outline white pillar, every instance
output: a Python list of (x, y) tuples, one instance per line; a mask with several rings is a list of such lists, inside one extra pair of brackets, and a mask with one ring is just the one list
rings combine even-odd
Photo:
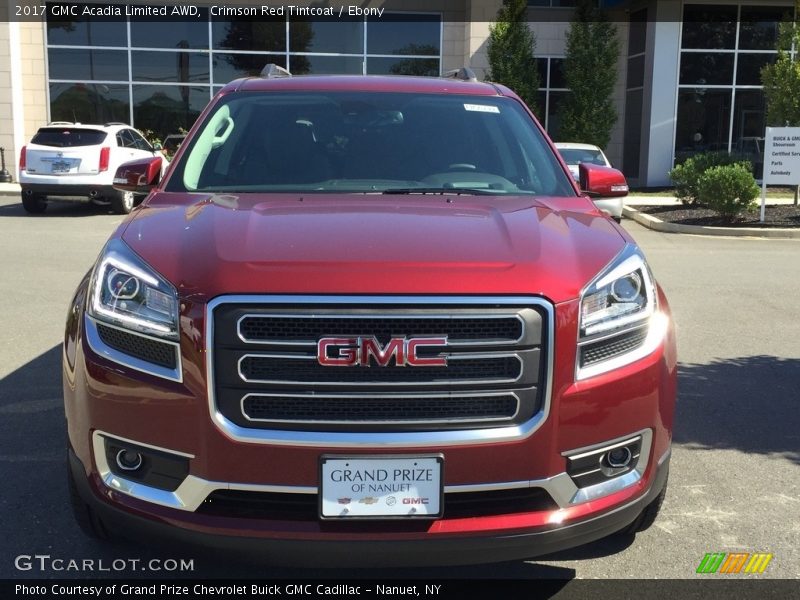
[[(651, 29), (648, 30), (648, 41), (652, 40), (652, 70), (650, 80), (653, 89), (649, 95), (649, 117), (647, 146), (643, 144), (642, 149), (647, 152), (646, 168), (644, 185), (651, 186), (669, 185), (670, 181), (667, 173), (671, 169), (674, 154), (676, 109), (677, 102), (682, 16), (681, 2), (663, 1), (656, 2), (656, 14), (654, 20), (649, 14)], [(648, 54), (651, 47), (648, 43)]]

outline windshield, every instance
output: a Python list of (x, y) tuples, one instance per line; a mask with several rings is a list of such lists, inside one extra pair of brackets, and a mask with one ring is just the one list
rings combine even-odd
[(222, 98), (193, 139), (166, 186), (167, 191), (253, 192), (454, 193), (572, 195), (576, 194), (538, 128), (516, 100), (508, 98), (455, 95), (317, 91), (313, 92), (238, 92)]
[(558, 148), (560, 154), (568, 165), (577, 165), (582, 162), (605, 166), (607, 165), (603, 155), (599, 150), (583, 149), (570, 149)]

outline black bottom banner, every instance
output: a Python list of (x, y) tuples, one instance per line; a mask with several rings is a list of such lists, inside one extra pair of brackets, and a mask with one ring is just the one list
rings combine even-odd
[(281, 580), (249, 581), (209, 580), (201, 582), (194, 580), (153, 580), (7, 580), (0, 583), (0, 598), (39, 598), (69, 600), (94, 598), (104, 600), (136, 600), (217, 598), (246, 600), (267, 598), (340, 599), (362, 600), (417, 598), (426, 599), (493, 600), (553, 598), (558, 599), (584, 598), (645, 600), (652, 598), (708, 599), (712, 598), (739, 599), (764, 599), (797, 597), (800, 580), (761, 580), (743, 579), (717, 580), (703, 579), (681, 580), (521, 580), (517, 579), (443, 580), (405, 580), (329, 580), (297, 581)]

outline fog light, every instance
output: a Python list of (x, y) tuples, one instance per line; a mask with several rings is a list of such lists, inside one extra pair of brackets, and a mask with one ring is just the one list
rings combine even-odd
[(116, 455), (116, 463), (119, 468), (125, 471), (136, 471), (143, 465), (143, 456), (138, 452), (125, 449), (121, 449)]
[(621, 447), (611, 450), (607, 455), (607, 459), (608, 465), (614, 468), (622, 468), (628, 466), (631, 460), (632, 456), (631, 452), (628, 447)]

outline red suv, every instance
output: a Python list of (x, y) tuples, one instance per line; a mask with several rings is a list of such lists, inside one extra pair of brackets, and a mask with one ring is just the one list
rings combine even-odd
[(512, 91), (501, 85), (478, 82), (464, 69), (451, 78), (292, 76), (272, 70), (274, 76), (234, 81), (219, 92), (198, 120), (162, 179), (159, 157), (127, 163), (116, 172), (115, 186), (149, 196), (118, 228), (77, 290), (70, 308), (64, 345), (64, 388), (69, 437), (70, 486), (77, 520), (92, 536), (152, 533), (218, 547), (245, 549), (279, 562), (410, 565), (485, 562), (532, 557), (594, 540), (620, 530), (641, 531), (654, 520), (665, 494), (676, 388), (676, 349), (669, 309), (640, 249), (625, 231), (595, 208), (588, 195), (625, 195), (628, 189), (621, 172), (584, 164), (577, 184), (533, 115)]

